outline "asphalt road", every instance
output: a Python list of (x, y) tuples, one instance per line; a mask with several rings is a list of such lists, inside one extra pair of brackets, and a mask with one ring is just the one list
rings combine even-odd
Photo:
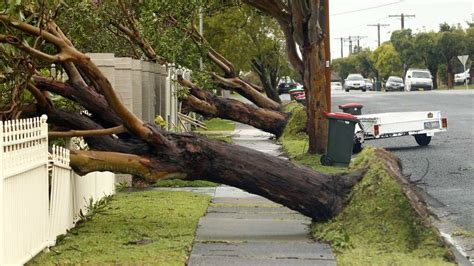
[(435, 111), (440, 110), (448, 119), (448, 131), (437, 134), (432, 138), (430, 145), (424, 147), (418, 146), (413, 137), (409, 136), (388, 139), (367, 141), (364, 145), (371, 145), (384, 148), (391, 151), (401, 158), (405, 174), (410, 177), (412, 181), (418, 181), (418, 186), (428, 194), (428, 201), (430, 205), (445, 214), (447, 219), (456, 225), (470, 231), (474, 231), (474, 90), (458, 90), (454, 91), (381, 92), (368, 92), (352, 91), (348, 93), (341, 91), (333, 91), (332, 112), (338, 111), (338, 104), (357, 102), (364, 104), (362, 111), (365, 114), (386, 112), (415, 111)]

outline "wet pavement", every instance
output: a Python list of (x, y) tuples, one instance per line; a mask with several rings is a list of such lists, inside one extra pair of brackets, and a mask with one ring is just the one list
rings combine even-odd
[[(310, 219), (298, 213), (264, 198), (229, 186), (220, 186), (215, 188), (211, 205), (208, 209), (206, 215), (200, 219), (194, 245), (187, 265), (336, 265), (335, 259), (329, 245), (315, 242), (310, 236), (309, 231)], [(269, 139), (271, 135), (244, 125), (238, 124), (233, 134), (233, 143), (255, 149), (278, 156), (282, 156), (279, 145), (275, 144), (273, 140)]]

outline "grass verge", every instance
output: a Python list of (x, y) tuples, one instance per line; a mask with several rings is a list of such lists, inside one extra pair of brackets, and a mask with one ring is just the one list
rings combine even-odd
[(424, 225), (420, 218), (415, 214), (397, 182), (389, 175), (380, 159), (376, 157), (373, 148), (367, 148), (354, 160), (349, 168), (328, 167), (320, 165), (318, 155), (309, 155), (305, 153), (308, 141), (304, 129), (306, 116), (303, 106), (293, 103), (286, 105), (286, 110), (293, 112), (284, 133), (279, 140), (290, 159), (297, 163), (307, 165), (317, 171), (328, 173), (346, 172), (359, 167), (368, 167), (368, 171), (360, 183), (355, 186), (350, 195), (350, 199), (344, 211), (327, 223), (313, 223), (312, 228), (312, 233), (315, 238), (330, 243), (332, 248), (336, 255), (338, 265), (450, 265), (445, 259), (449, 252), (438, 237), (437, 233)]
[(47, 253), (41, 253), (27, 264), (31, 265), (53, 265), (76, 264), (91, 265), (111, 264), (168, 265), (184, 265), (186, 261), (193, 242), (195, 232), (199, 218), (203, 215), (210, 201), (210, 196), (182, 192), (156, 191), (145, 191), (147, 192), (118, 193), (104, 212), (98, 214), (90, 221), (81, 224), (74, 228), (67, 235), (57, 238), (61, 240)]
[(231, 121), (223, 119), (218, 118), (214, 118), (209, 120), (204, 121), (205, 124), (208, 129), (208, 131), (234, 131), (235, 127), (235, 123)]
[(434, 230), (425, 226), (420, 218), (415, 214), (397, 182), (391, 177), (381, 161), (375, 155), (372, 148), (366, 148), (356, 159), (350, 167), (355, 168), (368, 166), (368, 171), (362, 180), (353, 189), (350, 195), (350, 202), (340, 214), (329, 222), (320, 224), (312, 224), (312, 234), (318, 239), (329, 242), (337, 256), (338, 265), (452, 265), (445, 260), (449, 253)]
[[(452, 88), (449, 88), (445, 85), (438, 87), (437, 90), (461, 90), (466, 89), (466, 86), (464, 85), (457, 85)], [(469, 84), (467, 88), (468, 89), (474, 89), (474, 84)]]

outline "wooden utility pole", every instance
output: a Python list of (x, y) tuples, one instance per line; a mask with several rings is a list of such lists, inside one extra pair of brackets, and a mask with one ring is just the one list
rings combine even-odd
[(359, 50), (360, 48), (360, 40), (364, 38), (367, 38), (367, 36), (350, 36), (347, 38), (341, 38), (341, 46), (341, 48), (343, 44), (342, 43), (344, 41), (348, 41), (349, 43), (349, 55), (353, 55), (351, 54), (355, 51), (353, 51), (353, 41), (357, 41), (357, 46)]
[(330, 47), (330, 25), (329, 16), (330, 18), (329, 11), (329, 0), (324, 0), (324, 32), (325, 36), (324, 40), (325, 56), (326, 63), (325, 64), (325, 72), (326, 86), (327, 112), (331, 112), (331, 68), (330, 64), (331, 60)]
[(403, 13), (399, 14), (401, 15), (389, 15), (389, 17), (399, 17), (401, 20), (401, 30), (404, 30), (405, 26), (405, 18), (416, 17), (415, 15), (407, 15)]
[(343, 58), (343, 56), (344, 52), (343, 54), (344, 40), (345, 42), (346, 38), (339, 37), (341, 38), (336, 38), (334, 39), (340, 40), (341, 50), (341, 58)]
[(378, 46), (380, 46), (381, 42), (381, 36), (380, 31), (381, 33), (380, 28), (383, 27), (390, 26), (390, 24), (383, 24), (377, 23), (379, 24), (370, 24), (366, 26), (375, 26), (377, 27), (378, 35)]

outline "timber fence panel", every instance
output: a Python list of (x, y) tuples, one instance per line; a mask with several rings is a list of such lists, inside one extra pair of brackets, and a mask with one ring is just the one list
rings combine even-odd
[(51, 180), (50, 195), (50, 244), (54, 245), (57, 236), (66, 233), (68, 229), (74, 227), (74, 192), (73, 187), (72, 172), (69, 165), (70, 159), (70, 151), (67, 149), (53, 145), (52, 152), (52, 167), (50, 179)]
[(49, 220), (48, 177), (48, 145), (46, 115), (38, 118), (0, 122), (0, 162), (1, 166), (0, 179), (0, 264), (24, 264), (48, 245)]

